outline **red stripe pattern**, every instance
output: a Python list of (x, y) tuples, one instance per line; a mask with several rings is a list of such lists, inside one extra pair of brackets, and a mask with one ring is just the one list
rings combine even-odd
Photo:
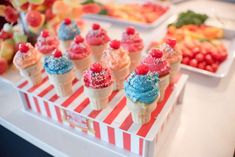
[[(89, 109), (90, 99), (84, 96), (84, 86), (79, 86), (75, 89), (73, 94), (67, 98), (61, 98), (55, 93), (53, 85), (49, 83), (48, 78), (46, 76), (40, 84), (35, 86), (29, 87), (28, 81), (24, 81), (17, 86), (21, 90), (26, 91), (32, 94), (33, 96), (29, 95), (24, 92), (23, 97), (25, 100), (27, 109), (32, 109), (32, 104), (36, 111), (36, 112), (41, 113), (44, 108), (47, 117), (51, 118), (56, 116), (58, 122), (63, 124), (63, 119), (62, 108), (59, 107), (63, 105), (63, 108), (68, 108), (72, 103), (73, 111), (81, 114), (81, 116), (86, 117), (93, 119), (91, 122), (95, 137), (100, 139), (105, 138), (109, 138), (105, 140), (114, 145), (122, 143), (122, 147), (128, 151), (132, 151), (137, 153), (141, 156), (144, 154), (143, 149), (145, 140), (144, 139), (147, 135), (152, 127), (154, 123), (156, 118), (159, 114), (165, 105), (174, 90), (174, 85), (169, 85), (165, 92), (165, 97), (163, 101), (157, 105), (156, 109), (152, 113), (150, 122), (137, 128), (132, 119), (131, 114), (126, 108), (126, 97), (117, 91), (114, 91), (109, 97), (109, 101), (112, 105), (106, 109), (97, 111), (90, 108)], [(113, 122), (120, 127), (118, 128), (126, 132), (120, 132), (120, 136), (122, 135), (122, 137), (117, 137), (115, 135), (117, 128), (112, 127)], [(106, 127), (108, 136), (101, 135), (101, 133), (105, 132), (99, 127)], [(137, 137), (138, 143), (135, 147), (131, 145), (131, 140), (135, 141)], [(39, 102), (39, 97), (44, 98), (49, 93), (51, 94), (47, 96), (47, 99)], [(179, 81), (180, 75), (173, 79), (175, 83)], [(74, 86), (78, 81), (76, 78), (73, 82)], [(123, 113), (125, 107), (128, 113)], [(33, 95), (34, 92), (38, 93), (37, 95)], [(55, 104), (55, 102), (60, 102), (60, 104)], [(122, 138), (121, 141), (116, 138)], [(28, 98), (32, 96), (32, 100)], [(102, 123), (108, 124), (104, 126)], [(87, 129), (83, 132), (87, 133)], [(55, 110), (52, 113), (51, 109)], [(138, 137), (137, 136), (143, 137), (143, 139)], [(73, 125), (72, 128), (77, 127)], [(45, 88), (39, 88), (43, 86)], [(76, 100), (79, 98), (79, 102)], [(115, 99), (117, 101), (111, 101)], [(40, 107), (41, 104), (44, 107)], [(133, 151), (132, 149), (138, 149)], [(88, 115), (83, 115), (85, 113)]]

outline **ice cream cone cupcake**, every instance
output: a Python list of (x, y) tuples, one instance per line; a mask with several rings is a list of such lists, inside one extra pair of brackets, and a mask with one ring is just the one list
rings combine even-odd
[(110, 70), (107, 68), (98, 63), (93, 63), (90, 68), (84, 72), (83, 76), (84, 84), (84, 91), (86, 95), (90, 100), (90, 107), (95, 110), (100, 110), (105, 108), (108, 104), (108, 99), (111, 94), (113, 90), (113, 83)]
[(44, 67), (49, 77), (49, 81), (53, 84), (56, 90), (57, 94), (58, 95), (62, 97), (71, 95), (73, 91), (72, 90), (72, 81), (73, 81), (75, 77), (74, 74), (73, 65), (71, 61), (64, 55), (62, 55), (62, 52), (57, 49), (55, 49), (51, 56), (49, 56), (45, 57), (44, 63)]
[(139, 65), (141, 66), (136, 67), (135, 71), (131, 73), (127, 79), (124, 84), (125, 93), (127, 98), (127, 106), (131, 113), (133, 121), (138, 124), (144, 124), (150, 121), (152, 111), (156, 108), (158, 99), (159, 97), (159, 89), (157, 85), (159, 80), (158, 79), (158, 75), (159, 74), (150, 72), (148, 66), (144, 65)]
[(13, 60), (13, 62), (18, 69), (20, 70), (20, 74), (24, 77), (33, 85), (39, 84), (42, 80), (41, 74), (42, 66), (40, 61), (41, 57), (40, 53), (37, 52), (37, 51), (31, 44), (27, 43), (23, 43), (19, 45), (19, 49), (15, 56)]
[(35, 45), (36, 49), (42, 54), (44, 60), (45, 55), (46, 56), (51, 55), (53, 51), (57, 48), (58, 48), (59, 44), (59, 43), (58, 39), (54, 36), (50, 35), (50, 34), (47, 30), (43, 30), (40, 34), (40, 35), (37, 40), (37, 43)]
[(151, 49), (149, 52), (147, 57), (142, 60), (142, 64), (143, 64), (149, 67), (149, 70), (152, 72), (158, 73), (159, 77), (159, 86), (160, 94), (159, 101), (161, 102), (163, 99), (165, 95), (165, 91), (167, 87), (168, 86), (170, 81), (169, 76), (170, 70), (170, 66), (169, 64), (163, 56), (163, 52), (161, 50), (157, 49)]
[(84, 42), (84, 38), (83, 38), (80, 36), (76, 36), (73, 42), (67, 51), (69, 57), (75, 66), (78, 72), (78, 77), (81, 78), (83, 72), (87, 69), (88, 69), (89, 65), (90, 65), (92, 60), (91, 55), (91, 51), (88, 45)]
[(179, 72), (180, 68), (180, 64), (182, 59), (182, 55), (180, 51), (177, 51), (175, 47), (176, 45), (176, 40), (172, 39), (167, 39), (165, 44), (160, 45), (160, 49), (164, 52), (164, 56), (167, 60), (169, 63), (171, 68), (170, 71), (170, 81), (172, 82), (173, 79), (178, 72)]
[(143, 41), (139, 35), (139, 33), (134, 29), (136, 28), (131, 27), (127, 27), (126, 31), (122, 34), (121, 44), (124, 49), (129, 52), (129, 56), (131, 61), (130, 70), (131, 73), (135, 68), (136, 66), (140, 64), (141, 58), (141, 51), (143, 50), (144, 46)]
[(124, 50), (124, 49), (120, 47), (120, 41), (116, 40), (112, 40), (109, 44), (108, 48), (105, 50), (104, 51), (101, 61), (103, 65), (104, 65), (111, 69), (113, 78), (114, 80), (114, 90), (118, 90), (123, 89), (124, 85), (124, 81), (129, 74), (130, 59), (128, 55), (128, 52)]
[(66, 52), (66, 51), (72, 42), (75, 37), (75, 36), (80, 34), (80, 30), (77, 25), (76, 22), (68, 18), (66, 18), (60, 25), (58, 32), (58, 36), (60, 41), (60, 47), (62, 51), (62, 52)]
[(98, 24), (93, 24), (91, 29), (86, 36), (86, 40), (90, 47), (91, 48), (94, 62), (99, 62), (102, 56), (103, 52), (107, 46), (108, 41), (110, 40), (105, 30)]

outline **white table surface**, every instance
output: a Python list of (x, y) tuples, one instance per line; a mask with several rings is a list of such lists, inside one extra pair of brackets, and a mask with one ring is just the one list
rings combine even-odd
[[(172, 130), (172, 134), (168, 140), (164, 143), (163, 149), (159, 152), (158, 157), (232, 157), (234, 151), (235, 145), (235, 75), (234, 71), (235, 67), (235, 63), (233, 63), (229, 75), (221, 80), (210, 78), (200, 75), (183, 71), (191, 76), (187, 85), (183, 105), (180, 125), (177, 130)], [(105, 146), (117, 151), (126, 154), (128, 157), (129, 154), (122, 150), (102, 142), (98, 140), (90, 139), (93, 142), (88, 142), (89, 137), (78, 133), (73, 135), (69, 133), (66, 129), (61, 129), (56, 124), (52, 125), (44, 120), (40, 120), (36, 117), (23, 112), (20, 108), (20, 101), (14, 88), (4, 82), (0, 82), (0, 124), (45, 151), (55, 156), (65, 156), (78, 157), (88, 156), (117, 157), (121, 155), (114, 153), (109, 150), (105, 149)], [(231, 19), (235, 19), (235, 4), (210, 1), (191, 1), (183, 3), (177, 5), (176, 10), (179, 11), (191, 8), (195, 10), (208, 13), (208, 11), (223, 17)], [(147, 42), (151, 36), (144, 33), (144, 36)], [(98, 142), (101, 146), (96, 145)]]

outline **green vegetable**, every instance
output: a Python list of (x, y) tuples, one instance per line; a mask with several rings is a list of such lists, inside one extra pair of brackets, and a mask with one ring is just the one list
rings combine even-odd
[(108, 13), (109, 12), (105, 9), (103, 9), (97, 14), (103, 15), (107, 15)]
[(103, 6), (103, 4), (99, 2), (97, 2), (94, 0), (86, 0), (85, 2), (81, 3), (83, 5), (90, 4), (94, 3), (99, 5), (102, 6)]
[(203, 24), (207, 19), (209, 17), (205, 14), (202, 14), (196, 13), (190, 10), (186, 11), (188, 12), (184, 12), (180, 13), (177, 19), (176, 23), (173, 24), (178, 28), (183, 26), (184, 25), (192, 24), (199, 25)]
[(96, 3), (95, 2), (94, 0), (86, 0), (85, 2), (81, 3), (83, 5), (92, 3)]

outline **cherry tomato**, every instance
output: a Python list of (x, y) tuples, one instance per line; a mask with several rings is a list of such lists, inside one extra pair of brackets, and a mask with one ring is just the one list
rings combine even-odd
[(197, 67), (198, 61), (196, 59), (192, 59), (189, 63), (189, 65), (193, 67)]
[(184, 57), (182, 61), (182, 63), (188, 65), (190, 61), (190, 58), (188, 57)]
[(217, 63), (213, 63), (211, 66), (214, 72), (216, 72), (218, 68), (218, 64)]
[(201, 61), (198, 65), (198, 68), (201, 69), (205, 70), (206, 64), (206, 62), (204, 60), (202, 63)]
[(195, 58), (198, 62), (202, 62), (204, 59), (204, 55), (200, 53), (198, 53), (195, 57)]
[(214, 62), (212, 57), (211, 54), (206, 54), (205, 57), (205, 61), (208, 62), (206, 63), (210, 65)]
[(214, 72), (214, 71), (211, 65), (206, 65), (205, 70), (209, 71), (210, 72)]

